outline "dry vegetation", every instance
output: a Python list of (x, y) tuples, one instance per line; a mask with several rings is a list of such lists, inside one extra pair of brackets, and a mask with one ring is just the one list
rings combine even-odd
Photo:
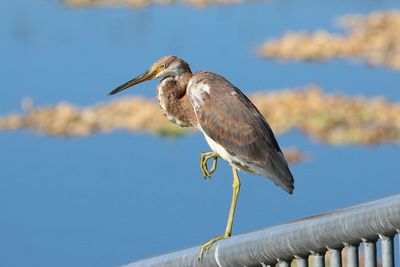
[(228, 4), (244, 2), (246, 0), (181, 0), (177, 1), (169, 0), (63, 0), (66, 4), (73, 7), (96, 6), (128, 6), (136, 8), (142, 8), (154, 4), (159, 4), (168, 5), (176, 3), (180, 3), (187, 4), (199, 7), (201, 7), (213, 4)]
[(361, 59), (367, 63), (373, 65), (384, 65), (396, 69), (400, 69), (400, 11), (389, 11), (387, 12), (378, 12), (363, 16), (361, 15), (350, 15), (340, 18), (339, 24), (346, 29), (347, 33), (343, 35), (332, 34), (322, 30), (312, 33), (301, 32), (299, 33), (290, 32), (279, 39), (266, 41), (260, 48), (260, 53), (263, 57), (270, 58), (277, 58), (287, 60), (324, 60), (337, 57)]
[[(334, 145), (345, 144), (376, 144), (384, 142), (400, 143), (400, 103), (392, 103), (382, 98), (347, 97), (339, 94), (325, 94), (315, 85), (296, 90), (284, 90), (253, 95), (252, 100), (268, 120), (277, 134), (286, 132), (294, 128), (298, 129), (317, 140)], [(6, 130), (27, 129), (35, 132), (57, 136), (84, 136), (99, 132), (108, 132), (118, 129), (124, 129), (130, 131), (142, 131), (171, 136), (185, 133), (191, 130), (176, 126), (165, 119), (155, 101), (134, 97), (130, 98), (121, 98), (108, 102), (85, 108), (79, 108), (67, 103), (46, 107), (26, 107), (26, 114), (11, 114), (0, 118), (0, 130)]]

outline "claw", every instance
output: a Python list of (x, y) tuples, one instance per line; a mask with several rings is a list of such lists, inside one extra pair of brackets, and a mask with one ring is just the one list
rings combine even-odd
[(214, 243), (222, 239), (228, 238), (230, 235), (227, 233), (226, 233), (219, 236), (213, 238), (206, 243), (202, 245), (201, 250), (198, 257), (198, 261), (201, 261), (205, 253), (211, 248)]
[[(204, 178), (205, 179), (209, 178), (216, 169), (217, 165), (217, 159), (219, 156), (217, 153), (213, 152), (204, 152), (206, 153), (201, 153), (200, 162), (200, 167), (202, 174)], [(209, 159), (213, 159), (213, 162), (211, 167), (209, 170), (207, 163)]]

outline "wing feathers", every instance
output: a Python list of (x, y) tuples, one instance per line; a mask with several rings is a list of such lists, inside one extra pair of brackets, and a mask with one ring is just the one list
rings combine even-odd
[(239, 89), (217, 74), (206, 72), (198, 72), (192, 78), (188, 87), (189, 97), (198, 119), (199, 125), (205, 134), (223, 147), (230, 154), (239, 161), (237, 163), (271, 179), (279, 186), (289, 193), (292, 193), (294, 181), (285, 159), (270, 127), (264, 118), (253, 104)]

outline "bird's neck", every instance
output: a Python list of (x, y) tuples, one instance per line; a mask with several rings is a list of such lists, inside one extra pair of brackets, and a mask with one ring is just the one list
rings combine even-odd
[(176, 78), (178, 82), (178, 86), (182, 92), (182, 94), (186, 94), (187, 86), (189, 82), (193, 75), (191, 72), (186, 72)]
[(157, 87), (157, 98), (161, 108), (164, 114), (170, 121), (179, 125), (183, 127), (190, 127), (194, 126), (195, 116), (194, 111), (190, 103), (187, 93), (187, 86), (192, 76), (193, 76), (191, 72), (186, 72), (181, 75), (173, 77), (167, 77), (160, 81)]

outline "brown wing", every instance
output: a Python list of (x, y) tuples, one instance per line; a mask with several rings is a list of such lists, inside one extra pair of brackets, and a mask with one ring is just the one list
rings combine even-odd
[(199, 125), (207, 136), (223, 147), (227, 152), (233, 156), (238, 166), (243, 165), (271, 179), (279, 186), (289, 193), (292, 193), (294, 186), (293, 178), (286, 161), (271, 129), (265, 119), (253, 104), (240, 90), (225, 79), (217, 74), (206, 72), (198, 72), (193, 77), (188, 86), (189, 97), (198, 119)]

